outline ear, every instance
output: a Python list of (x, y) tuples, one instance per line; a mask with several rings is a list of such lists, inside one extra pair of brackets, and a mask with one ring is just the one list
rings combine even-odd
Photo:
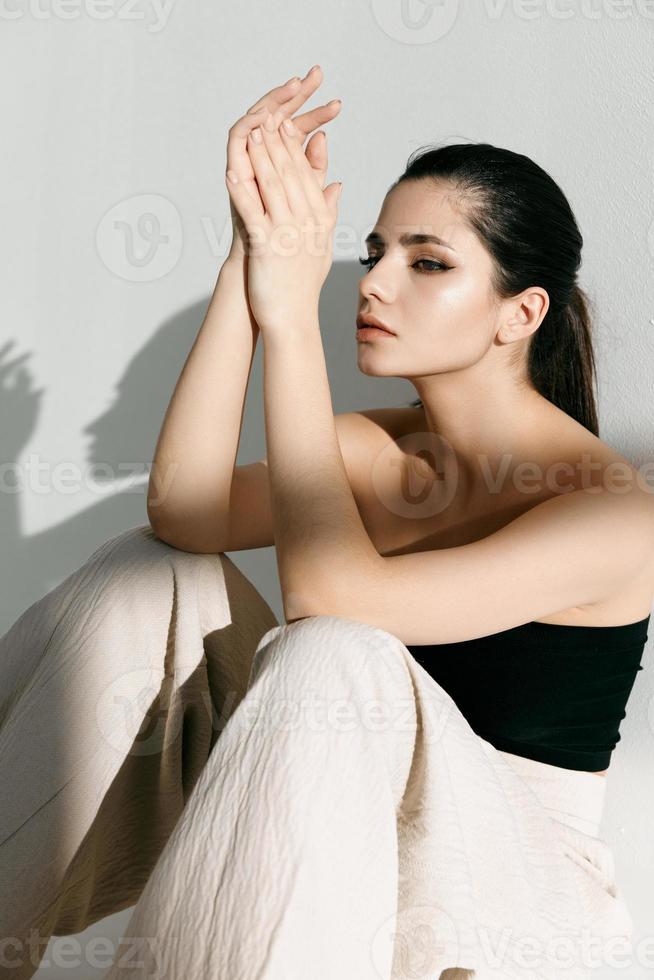
[(519, 296), (512, 299), (511, 313), (499, 333), (499, 339), (504, 342), (510, 342), (530, 336), (539, 327), (549, 308), (549, 296), (545, 289), (535, 286), (524, 290)]

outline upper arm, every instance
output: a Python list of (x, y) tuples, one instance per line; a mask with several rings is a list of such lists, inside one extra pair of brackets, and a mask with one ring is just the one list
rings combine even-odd
[[(211, 520), (204, 520), (201, 528), (182, 530), (170, 534), (169, 543), (184, 550), (202, 553), (238, 551), (274, 546), (273, 524), (267, 460), (263, 458), (255, 462), (235, 467), (231, 485), (229, 515), (227, 522), (223, 515), (216, 513)], [(334, 422), (346, 472), (355, 499), (359, 502), (360, 475), (369, 452), (372, 425), (361, 412), (347, 412), (334, 415)]]
[(647, 565), (654, 547), (654, 510), (650, 494), (639, 491), (623, 497), (605, 490), (591, 493), (579, 489), (542, 502), (487, 537), (463, 546), (373, 559), (366, 568), (353, 568), (350, 575), (332, 581), (326, 568), (323, 581), (311, 584), (311, 596), (304, 600), (301, 615), (338, 615), (362, 621), (395, 634), (405, 645), (458, 642), (505, 630), (574, 606), (601, 601), (626, 584)]

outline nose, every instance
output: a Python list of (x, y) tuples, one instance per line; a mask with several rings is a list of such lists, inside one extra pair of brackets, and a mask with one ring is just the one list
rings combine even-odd
[(392, 286), (387, 268), (379, 269), (383, 262), (383, 258), (377, 260), (375, 265), (371, 268), (360, 278), (359, 283), (360, 306), (364, 306), (364, 302), (373, 297), (380, 302), (386, 303), (392, 300)]

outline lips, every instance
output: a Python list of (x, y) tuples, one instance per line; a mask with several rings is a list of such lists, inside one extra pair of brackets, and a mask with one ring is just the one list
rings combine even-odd
[(358, 328), (369, 326), (378, 328), (391, 335), (395, 335), (393, 331), (382, 321), (372, 314), (368, 313), (362, 313), (357, 316), (356, 323)]

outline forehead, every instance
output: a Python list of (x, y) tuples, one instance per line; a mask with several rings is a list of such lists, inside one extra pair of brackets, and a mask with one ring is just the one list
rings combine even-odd
[(473, 247), (476, 238), (457, 206), (455, 193), (450, 186), (425, 180), (406, 180), (391, 190), (385, 198), (373, 231), (381, 234), (387, 243), (396, 243), (402, 235), (413, 234), (435, 235), (456, 250)]

